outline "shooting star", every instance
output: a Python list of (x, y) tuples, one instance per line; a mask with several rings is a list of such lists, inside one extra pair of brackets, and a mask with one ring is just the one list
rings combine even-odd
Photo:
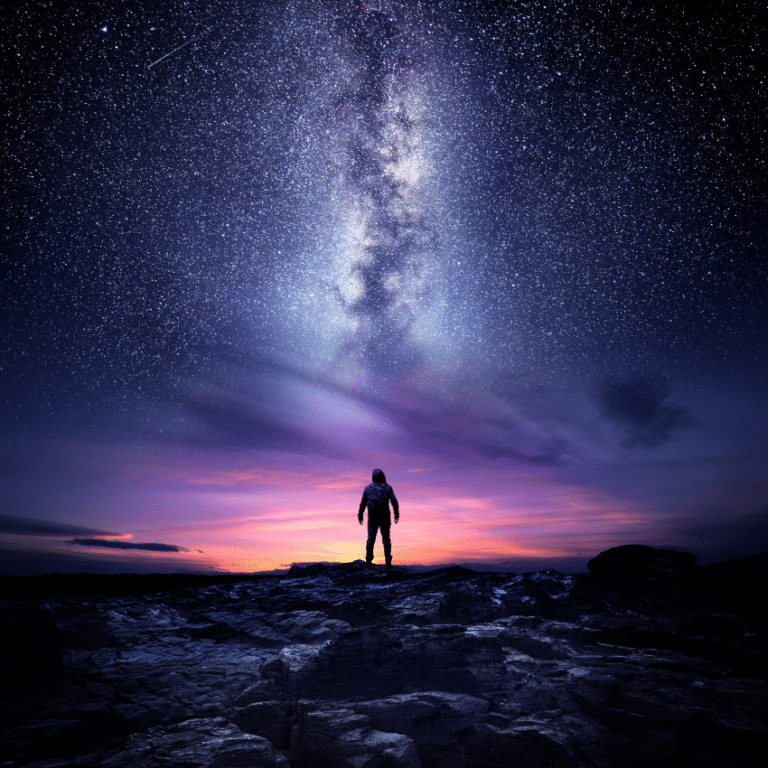
[(148, 65), (147, 69), (151, 68), (164, 60), (201, 37), (201, 36), (210, 31), (210, 29), (206, 29), (197, 35), (171, 51), (155, 61)]

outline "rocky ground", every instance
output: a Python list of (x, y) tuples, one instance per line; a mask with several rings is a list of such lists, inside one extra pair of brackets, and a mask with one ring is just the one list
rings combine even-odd
[(768, 554), (701, 569), (689, 554), (622, 546), (590, 560), (590, 574), (572, 576), (549, 570), (521, 575), (482, 573), (453, 568), (412, 575), (403, 569), (366, 569), (363, 562), (292, 569), (289, 574), (175, 589), (152, 594), (95, 595), (101, 577), (94, 577), (92, 594), (9, 597), (0, 606), (2, 675), (0, 761), (3, 766), (140, 768), (144, 766), (209, 767), (435, 768), (699, 766), (763, 767), (768, 748), (768, 645), (765, 595), (768, 584)]

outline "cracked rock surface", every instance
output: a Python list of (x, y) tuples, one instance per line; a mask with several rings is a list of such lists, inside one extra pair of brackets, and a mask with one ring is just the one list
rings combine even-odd
[(748, 597), (768, 586), (768, 554), (700, 569), (683, 553), (620, 546), (590, 561), (591, 574), (569, 576), (552, 570), (519, 575), (475, 572), (460, 567), (417, 573), (366, 569), (362, 562), (294, 568), (285, 576), (264, 576), (164, 591), (134, 589), (134, 594), (98, 595), (96, 578), (92, 594), (66, 594), (64, 580), (57, 595), (9, 599), (0, 605), (4, 673), (0, 701), (2, 766), (49, 768), (163, 766), (216, 767), (428, 768), (702, 766), (736, 768), (763, 765), (768, 748), (768, 651), (765, 601)]

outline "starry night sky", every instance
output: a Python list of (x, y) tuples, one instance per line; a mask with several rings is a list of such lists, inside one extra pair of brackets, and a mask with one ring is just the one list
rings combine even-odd
[(768, 88), (764, 3), (546, 2), (357, 2), (350, 0), (129, 2), (23, 3), (2, 12), (2, 270), (0, 369), (0, 540), (5, 572), (104, 570), (258, 570), (299, 562), (361, 558), (364, 544), (354, 513), (372, 468), (382, 466), (401, 500), (403, 520), (393, 534), (395, 560), (523, 569), (552, 566), (579, 570), (597, 551), (628, 542), (691, 550), (704, 562), (768, 550), (768, 237)]

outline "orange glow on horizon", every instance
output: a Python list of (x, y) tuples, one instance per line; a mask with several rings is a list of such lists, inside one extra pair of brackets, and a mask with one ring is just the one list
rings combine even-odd
[[(432, 495), (428, 504), (408, 493), (401, 502), (401, 523), (392, 525), (393, 557), (398, 564), (435, 566), (460, 562), (507, 563), (530, 560), (549, 561), (590, 554), (605, 548), (606, 539), (618, 544), (626, 541), (621, 531), (648, 523), (649, 511), (597, 492), (544, 484), (537, 488), (517, 490), (516, 498), (463, 495), (459, 497)], [(364, 558), (367, 527), (357, 525), (357, 496), (362, 487), (358, 480), (352, 492), (340, 499), (334, 482), (322, 489), (315, 485), (316, 502), (311, 509), (294, 507), (290, 500), (293, 489), (285, 492), (286, 507), (273, 503), (258, 508), (258, 495), (247, 493), (233, 496), (228, 490), (217, 494), (220, 507), (227, 507), (229, 514), (212, 524), (209, 520), (200, 525), (180, 525), (175, 531), (178, 541), (185, 546), (205, 542), (200, 556), (218, 570), (246, 572), (284, 568), (295, 562), (346, 562)], [(374, 550), (376, 562), (383, 562), (383, 550), (379, 536)], [(163, 527), (163, 536), (167, 541), (174, 537), (174, 526), (170, 524)], [(519, 505), (519, 512), (507, 511)], [(150, 528), (141, 535), (152, 535)]]
[[(98, 498), (98, 516), (86, 510), (76, 524), (117, 531), (116, 535), (95, 537), (139, 543), (163, 543), (180, 547), (178, 552), (121, 551), (59, 542), (55, 545), (77, 556), (110, 558), (116, 562), (158, 562), (164, 569), (185, 568), (242, 572), (281, 570), (296, 562), (348, 562), (365, 557), (366, 526), (358, 526), (357, 511), (363, 488), (370, 482), (370, 469), (360, 469), (343, 462), (314, 462), (292, 456), (273, 457), (256, 467), (252, 456), (237, 454), (226, 467), (219, 456), (204, 457), (197, 468), (190, 456), (177, 457), (159, 454), (120, 464), (119, 471), (109, 473)], [(566, 482), (554, 471), (493, 462), (466, 468), (407, 466), (407, 459), (380, 462), (400, 502), (401, 522), (392, 526), (393, 558), (398, 564), (431, 566), (467, 563), (524, 567), (525, 561), (550, 562), (590, 557), (609, 547), (633, 541), (668, 543), (675, 530), (666, 516), (638, 501), (632, 501), (600, 489)], [(375, 562), (384, 562), (380, 536), (375, 545)]]

